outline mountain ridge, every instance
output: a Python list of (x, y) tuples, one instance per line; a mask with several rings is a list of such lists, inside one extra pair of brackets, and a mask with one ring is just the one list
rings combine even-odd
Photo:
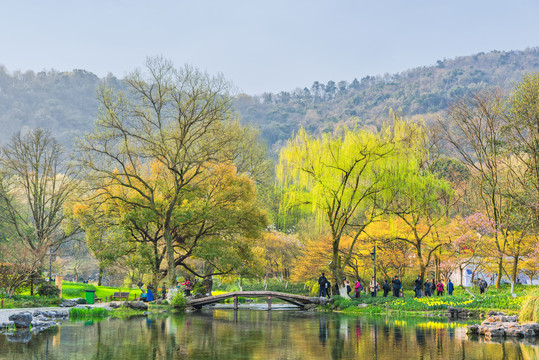
[[(539, 71), (539, 46), (523, 50), (483, 52), (468, 56), (461, 56), (451, 59), (439, 60), (435, 65), (418, 67), (393, 74), (370, 76), (350, 81), (330, 81), (326, 84), (315, 81), (311, 86), (277, 93), (270, 92), (259, 95), (237, 94), (234, 105), (243, 122), (254, 124), (259, 128), (263, 138), (275, 153), (293, 133), (302, 127), (315, 134), (332, 131), (338, 126), (379, 126), (391, 109), (406, 117), (422, 117), (428, 119), (445, 110), (455, 99), (489, 87), (499, 87), (507, 91), (527, 73)], [(62, 72), (54, 70), (36, 72), (30, 71), (9, 73), (4, 66), (0, 66), (0, 124), (4, 130), (0, 135), (0, 144), (8, 141), (12, 134), (27, 128), (42, 127), (51, 131), (62, 144), (71, 149), (75, 137), (92, 128), (99, 105), (95, 94), (100, 80), (105, 79), (114, 86), (123, 87), (123, 81), (110, 74), (103, 79), (88, 71), (79, 69)]]

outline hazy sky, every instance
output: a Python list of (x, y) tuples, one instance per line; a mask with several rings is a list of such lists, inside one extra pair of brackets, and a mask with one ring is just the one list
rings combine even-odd
[(465, 0), (361, 0), (275, 0), (267, 1), (213, 0), (168, 1), (106, 0), (26, 0), (16, 1), (0, 0), (0, 62), (10, 71), (19, 70), (26, 71), (87, 69), (102, 77), (110, 72), (120, 77), (143, 64), (147, 55), (162, 55), (178, 64), (189, 63), (212, 73), (221, 72), (242, 91), (253, 94), (269, 91), (277, 92), (311, 85), (313, 81), (344, 80), (350, 81), (355, 77), (397, 72), (414, 67), (433, 64), (439, 59), (495, 50), (515, 50), (539, 46), (539, 0)]

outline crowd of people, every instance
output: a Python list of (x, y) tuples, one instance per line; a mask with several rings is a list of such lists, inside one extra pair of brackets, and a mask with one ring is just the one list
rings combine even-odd
[[(427, 279), (424, 283), (419, 275), (414, 283), (414, 297), (418, 298), (424, 296), (428, 297), (433, 296), (444, 296), (446, 289), (448, 295), (453, 295), (454, 285), (450, 279), (445, 285), (441, 280), (435, 281), (435, 278)], [(397, 275), (390, 282), (386, 278), (381, 286), (373, 276), (368, 285), (368, 289), (370, 293), (371, 297), (376, 297), (379, 292), (383, 290), (383, 296), (387, 297), (390, 291), (394, 297), (403, 297), (403, 284)], [(353, 288), (349, 280), (344, 276), (343, 285), (347, 292), (351, 297), (360, 298), (361, 294), (365, 289), (360, 279), (357, 280)], [(331, 284), (323, 272), (318, 280), (319, 288), (318, 297), (330, 297), (331, 289)], [(481, 294), (485, 293), (487, 286), (487, 282), (483, 279), (479, 279), (477, 283)], [(336, 293), (339, 291), (336, 286)], [(352, 289), (354, 293), (352, 294)]]

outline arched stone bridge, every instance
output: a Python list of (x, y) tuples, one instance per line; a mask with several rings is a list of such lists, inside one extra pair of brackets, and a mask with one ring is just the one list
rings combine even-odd
[(233, 292), (189, 300), (189, 305), (197, 309), (201, 309), (203, 305), (208, 305), (219, 302), (226, 299), (231, 298), (235, 298), (235, 309), (237, 309), (237, 297), (245, 297), (249, 298), (258, 297), (267, 297), (270, 310), (271, 308), (271, 299), (279, 299), (302, 308), (309, 304), (314, 304), (318, 305), (327, 303), (330, 299), (315, 297), (309, 297), (300, 295), (277, 292), (269, 291), (242, 291), (240, 292)]

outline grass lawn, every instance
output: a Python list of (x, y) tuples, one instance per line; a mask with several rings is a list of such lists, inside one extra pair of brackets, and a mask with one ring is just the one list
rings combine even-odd
[(129, 299), (132, 300), (134, 296), (139, 297), (141, 293), (141, 290), (137, 288), (111, 287), (103, 286), (98, 286), (90, 284), (75, 283), (71, 282), (64, 281), (62, 285), (62, 297), (65, 299), (79, 298), (80, 297), (85, 298), (85, 289), (91, 290), (95, 290), (96, 297), (103, 299), (112, 295), (116, 292), (129, 292)]
[[(86, 294), (85, 290), (96, 290), (96, 297), (103, 299), (112, 295), (116, 292), (130, 292), (129, 299), (132, 300), (135, 294), (137, 298), (141, 295), (141, 290), (137, 288), (114, 287), (100, 286), (89, 284), (78, 283), (63, 281), (62, 286), (62, 299), (85, 298)], [(26, 291), (21, 293), (21, 295), (30, 295), (29, 289)]]

